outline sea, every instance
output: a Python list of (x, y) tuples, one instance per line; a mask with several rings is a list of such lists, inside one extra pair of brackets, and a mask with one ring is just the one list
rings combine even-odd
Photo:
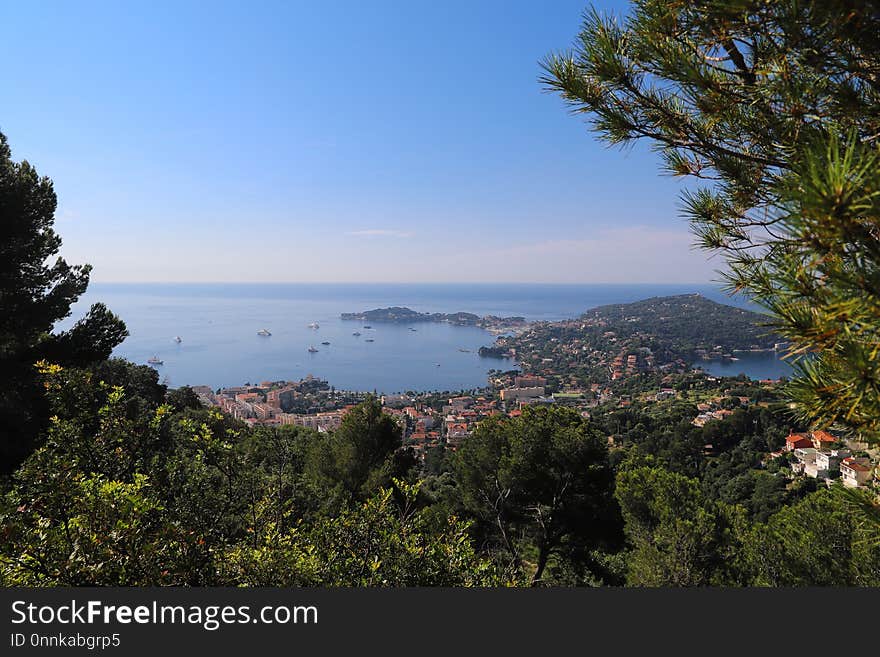
[(792, 373), (792, 368), (788, 361), (782, 360), (780, 353), (770, 352), (734, 352), (735, 360), (702, 360), (694, 362), (693, 366), (701, 369), (712, 375), (719, 376), (737, 376), (743, 374), (754, 380), (777, 379), (783, 376), (790, 377)]
[[(479, 315), (522, 316), (530, 320), (557, 320), (576, 317), (588, 309), (606, 304), (631, 302), (657, 296), (698, 293), (720, 302), (750, 309), (747, 299), (731, 297), (715, 286), (645, 284), (641, 285), (586, 284), (580, 285), (532, 284), (251, 284), (93, 283), (58, 328), (63, 330), (83, 315), (93, 302), (103, 302), (126, 322), (130, 335), (113, 354), (144, 365), (152, 356), (160, 359), (159, 376), (168, 386), (205, 385), (215, 388), (267, 381), (298, 380), (309, 375), (327, 380), (336, 389), (393, 393), (411, 391), (461, 391), (484, 387), (491, 369), (515, 369), (514, 361), (479, 357), (478, 348), (493, 343), (496, 337), (483, 329), (436, 323), (394, 324), (373, 323), (367, 329), (361, 321), (343, 321), (339, 314), (392, 306), (405, 306), (420, 312), (471, 312)], [(742, 373), (755, 379), (772, 378), (787, 374), (791, 368), (773, 354), (743, 354), (739, 361), (698, 363), (709, 372), (730, 376)], [(264, 328), (272, 335), (257, 335)]]

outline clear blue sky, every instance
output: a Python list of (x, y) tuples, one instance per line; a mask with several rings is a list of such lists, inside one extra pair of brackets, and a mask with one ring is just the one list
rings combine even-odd
[[(17, 159), (27, 159), (54, 180), (60, 201), (57, 225), (68, 261), (93, 263), (95, 281), (357, 281), (707, 282), (718, 264), (692, 248), (686, 224), (677, 214), (679, 182), (659, 174), (656, 157), (646, 147), (624, 152), (603, 146), (557, 97), (541, 92), (538, 61), (548, 52), (569, 47), (578, 31), (585, 1), (415, 1), (407, 2), (6, 2), (0, 12), (4, 82), (0, 91), (0, 123)], [(597, 2), (597, 7), (620, 11), (625, 2)]]

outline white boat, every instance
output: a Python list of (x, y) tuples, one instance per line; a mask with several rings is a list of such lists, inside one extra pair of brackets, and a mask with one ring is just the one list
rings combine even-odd
[(313, 322), (309, 324), (308, 327), (312, 329), (319, 329), (320, 327), (318, 323), (317, 322)]
[(154, 356), (148, 359), (147, 358), (147, 363), (153, 365), (161, 365), (163, 364), (163, 360), (159, 359), (158, 356), (154, 355)]
[(268, 329), (264, 328), (258, 331), (257, 330), (257, 335), (264, 336), (270, 336), (272, 335), (270, 331)]
[(179, 344), (182, 342), (182, 338), (180, 336), (176, 336), (174, 339), (175, 342)]
[(314, 347), (315, 346), (310, 346), (308, 350), (311, 353), (317, 353), (319, 350)]

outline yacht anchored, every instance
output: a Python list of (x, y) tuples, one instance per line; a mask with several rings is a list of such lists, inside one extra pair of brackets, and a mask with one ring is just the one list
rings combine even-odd
[(179, 344), (182, 342), (182, 338), (180, 336), (176, 336), (174, 339), (175, 342)]
[(366, 340), (365, 338), (365, 342), (374, 342), (375, 340), (371, 338), (367, 338)]
[(308, 352), (313, 353), (318, 353), (316, 352), (320, 351), (313, 346), (311, 346), (308, 348)]
[(356, 331), (357, 332), (353, 332), (353, 336), (357, 337), (361, 336), (361, 333)]
[(257, 331), (257, 335), (264, 336), (270, 336), (272, 335), (270, 331), (268, 329), (264, 328)]
[(318, 323), (317, 322), (313, 322), (309, 324), (308, 323), (308, 328), (314, 329), (318, 329), (320, 328)]
[(163, 360), (158, 358), (158, 356), (154, 355), (154, 356), (150, 358), (145, 361), (149, 364), (154, 365), (161, 365), (163, 364)]

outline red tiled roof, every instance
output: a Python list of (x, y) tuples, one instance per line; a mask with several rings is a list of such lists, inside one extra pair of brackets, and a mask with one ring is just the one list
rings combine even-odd
[(807, 437), (802, 434), (790, 434), (786, 439), (786, 445), (794, 448), (806, 446), (812, 446), (812, 441)]
[(871, 470), (870, 466), (867, 466), (854, 460), (854, 457), (848, 457), (841, 462), (841, 465), (845, 465), (851, 469), (857, 471), (866, 472)]

